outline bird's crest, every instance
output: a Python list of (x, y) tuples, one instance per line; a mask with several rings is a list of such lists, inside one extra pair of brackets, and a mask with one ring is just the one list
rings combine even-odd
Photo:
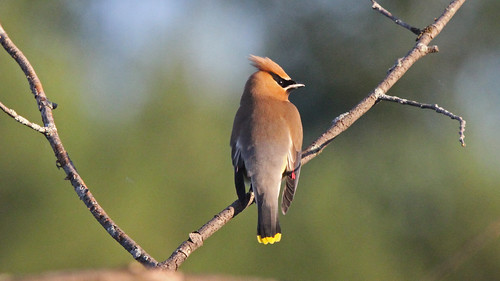
[(290, 79), (290, 78), (280, 66), (269, 58), (265, 56), (265, 58), (253, 55), (252, 54), (249, 58), (249, 59), (255, 67), (262, 71), (269, 72), (279, 75), (282, 78), (286, 79)]

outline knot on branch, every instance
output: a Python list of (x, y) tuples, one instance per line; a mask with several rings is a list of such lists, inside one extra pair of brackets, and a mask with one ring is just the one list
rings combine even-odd
[(116, 237), (118, 233), (115, 226), (111, 224), (111, 226), (110, 224), (107, 228), (106, 226), (106, 230), (112, 237)]
[(45, 132), (43, 132), (45, 136), (50, 136), (54, 135), (57, 131), (57, 129), (55, 125), (56, 124), (48, 124), (47, 126), (43, 127), (44, 131)]
[(86, 195), (89, 191), (84, 185), (80, 185), (76, 187), (75, 190), (77, 194), (80, 199), (80, 200), (84, 200)]
[(378, 100), (385, 95), (384, 91), (379, 87), (377, 87), (374, 91), (375, 98)]
[(439, 51), (439, 49), (437, 45), (435, 45), (429, 46), (422, 43), (417, 43), (416, 48), (421, 52), (425, 54), (434, 53), (440, 52)]
[(130, 252), (130, 253), (133, 257), (133, 258), (137, 260), (138, 259), (141, 257), (142, 253), (141, 249), (140, 249), (136, 247), (137, 248), (133, 248)]
[(432, 39), (435, 37), (432, 35), (435, 30), (438, 30), (436, 26), (433, 24), (431, 24), (423, 29), (420, 33), (416, 39), (416, 41), (420, 40), (423, 36), (427, 34)]
[(389, 74), (395, 70), (397, 68), (402, 66), (402, 64), (403, 58), (398, 58), (393, 66), (388, 69), (387, 74)]
[(417, 49), (422, 52), (424, 53), (428, 53), (428, 46), (422, 43), (418, 43), (417, 45)]
[(203, 239), (201, 235), (201, 234), (196, 231), (190, 233), (189, 236), (190, 241), (194, 243), (194, 244), (198, 246), (202, 246), (203, 244)]

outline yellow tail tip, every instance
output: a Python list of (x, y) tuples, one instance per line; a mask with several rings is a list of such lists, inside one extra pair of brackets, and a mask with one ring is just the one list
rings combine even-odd
[(258, 242), (264, 244), (264, 245), (269, 244), (274, 244), (275, 242), (279, 242), (281, 239), (281, 233), (277, 233), (274, 237), (261, 237), (259, 234), (257, 237)]

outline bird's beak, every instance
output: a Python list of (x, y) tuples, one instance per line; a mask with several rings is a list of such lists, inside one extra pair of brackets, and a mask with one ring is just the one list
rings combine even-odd
[(292, 84), (284, 88), (287, 92), (298, 88), (305, 87), (305, 85), (300, 83), (296, 83)]

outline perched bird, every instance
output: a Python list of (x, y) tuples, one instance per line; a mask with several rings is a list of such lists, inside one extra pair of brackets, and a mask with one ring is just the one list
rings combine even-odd
[(250, 188), (254, 193), (258, 211), (257, 240), (264, 244), (279, 242), (281, 238), (281, 231), (278, 219), (278, 205), (281, 182), (285, 177), (285, 186), (283, 190), (281, 209), (283, 214), (286, 213), (293, 199), (299, 180), (303, 133), (301, 121), (298, 109), (287, 99), (292, 90), (305, 86), (292, 80), (279, 65), (270, 59), (251, 55), (249, 59), (258, 70), (250, 76), (246, 83), (234, 121), (230, 143), (235, 185), (238, 198), (243, 203), (245, 199), (245, 181), (250, 181)]

